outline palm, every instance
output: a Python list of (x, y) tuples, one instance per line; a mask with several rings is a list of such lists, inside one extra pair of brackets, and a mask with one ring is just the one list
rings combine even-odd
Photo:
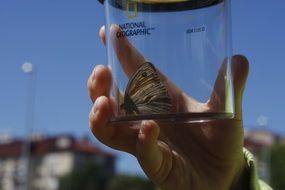
[[(173, 164), (172, 169), (169, 174), (169, 176), (173, 176), (162, 184), (170, 189), (176, 188), (180, 185), (183, 186), (177, 189), (216, 189), (214, 187), (222, 188), (218, 184), (225, 180), (225, 175), (229, 175), (235, 164), (241, 161), (242, 152), (237, 150), (242, 150), (242, 130), (240, 122), (233, 120), (229, 120), (225, 121), (218, 121), (200, 124), (184, 124), (172, 126), (161, 126), (161, 138), (168, 146), (176, 160)], [(185, 181), (181, 181), (181, 184), (177, 183), (181, 180), (181, 176), (184, 176)], [(189, 184), (189, 188), (184, 188), (185, 184)], [(210, 185), (206, 188), (205, 184)], [(180, 172), (180, 176), (176, 174)], [(176, 186), (171, 186), (171, 184)]]
[[(168, 175), (162, 174), (159, 177), (150, 175), (163, 189), (172, 189), (176, 188), (181, 189), (215, 189), (214, 186), (221, 190), (221, 186), (216, 184), (221, 183), (225, 180), (225, 175), (230, 175), (235, 164), (242, 162), (243, 132), (241, 120), (237, 119), (226, 119), (224, 120), (217, 120), (208, 122), (198, 123), (165, 124), (159, 123), (160, 129), (160, 134), (158, 138), (158, 145), (162, 149), (167, 149), (170, 154), (164, 154), (165, 156), (172, 157), (172, 159), (167, 158), (163, 158), (170, 163), (164, 163), (165, 166), (160, 166), (166, 168), (172, 165)], [(211, 110), (212, 101), (211, 100), (207, 103), (201, 103), (186, 95), (168, 81), (167, 88), (168, 86), (171, 96), (173, 97), (178, 94), (174, 100), (176, 102), (183, 102), (183, 105), (191, 105), (197, 109), (192, 111), (204, 111)], [(179, 111), (184, 111), (190, 108), (181, 106)], [(146, 173), (153, 173), (151, 171), (146, 170)], [(158, 169), (165, 172), (165, 169), (161, 169)], [(189, 187), (184, 187), (186, 183)], [(158, 171), (155, 175), (159, 175)]]

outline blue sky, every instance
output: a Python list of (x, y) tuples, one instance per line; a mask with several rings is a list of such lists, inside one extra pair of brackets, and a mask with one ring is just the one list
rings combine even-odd
[[(63, 0), (59, 1), (45, 0), (0, 0), (0, 134), (23, 135), (25, 131), (26, 108), (28, 75), (23, 72), (21, 67), (24, 62), (32, 62), (37, 69), (36, 84), (34, 131), (47, 134), (72, 133), (79, 136), (90, 135), (88, 124), (88, 114), (92, 105), (87, 94), (86, 81), (95, 64), (106, 64), (106, 51), (98, 36), (98, 30), (104, 23), (104, 9), (96, 0)], [(254, 0), (232, 0), (232, 13), (233, 49), (234, 53), (243, 54), (247, 56), (250, 62), (250, 73), (244, 97), (244, 122), (246, 127), (256, 127), (258, 118), (262, 116), (268, 120), (267, 128), (276, 132), (285, 134), (285, 125), (283, 120), (285, 103), (285, 90), (283, 82), (285, 78), (285, 36), (285, 13), (284, 9), (285, 4), (284, 0), (275, 0), (271, 2)], [(134, 158), (126, 154), (119, 154), (118, 171), (141, 172)], [(127, 162), (133, 163), (133, 167), (125, 167)]]

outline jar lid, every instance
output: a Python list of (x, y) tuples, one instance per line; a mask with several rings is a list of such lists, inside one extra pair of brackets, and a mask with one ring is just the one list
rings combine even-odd
[(143, 12), (163, 12), (178, 11), (189, 10), (198, 9), (215, 5), (224, 1), (225, 0), (97, 0), (102, 4), (106, 1), (111, 5), (117, 8), (124, 10), (128, 7), (129, 9), (130, 5), (135, 6), (136, 11)]

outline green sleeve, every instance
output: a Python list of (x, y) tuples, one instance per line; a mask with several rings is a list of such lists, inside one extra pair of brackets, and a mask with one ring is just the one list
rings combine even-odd
[(258, 179), (257, 171), (255, 161), (253, 155), (246, 149), (244, 149), (244, 154), (247, 165), (249, 172), (249, 180), (250, 190), (271, 190), (273, 189), (266, 184), (266, 183), (261, 180)]

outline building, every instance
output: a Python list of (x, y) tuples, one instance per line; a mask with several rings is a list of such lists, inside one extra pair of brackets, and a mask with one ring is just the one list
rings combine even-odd
[(258, 174), (260, 178), (268, 183), (270, 183), (270, 152), (271, 148), (274, 144), (278, 142), (280, 137), (272, 132), (268, 131), (269, 130), (256, 129), (253, 129), (245, 131), (244, 145), (250, 152), (254, 154), (257, 164), (257, 166)]
[[(60, 136), (46, 137), (41, 137), (33, 138), (27, 143), (22, 139), (6, 141), (0, 143), (0, 190), (18, 190), (22, 189), (29, 190), (57, 190), (59, 185), (59, 179), (81, 166), (84, 163), (91, 160), (104, 167), (104, 173), (107, 175), (113, 175), (115, 164), (115, 156), (100, 149), (89, 141), (85, 139), (77, 139), (69, 135), (58, 135)], [(24, 151), (25, 147), (29, 147)]]

